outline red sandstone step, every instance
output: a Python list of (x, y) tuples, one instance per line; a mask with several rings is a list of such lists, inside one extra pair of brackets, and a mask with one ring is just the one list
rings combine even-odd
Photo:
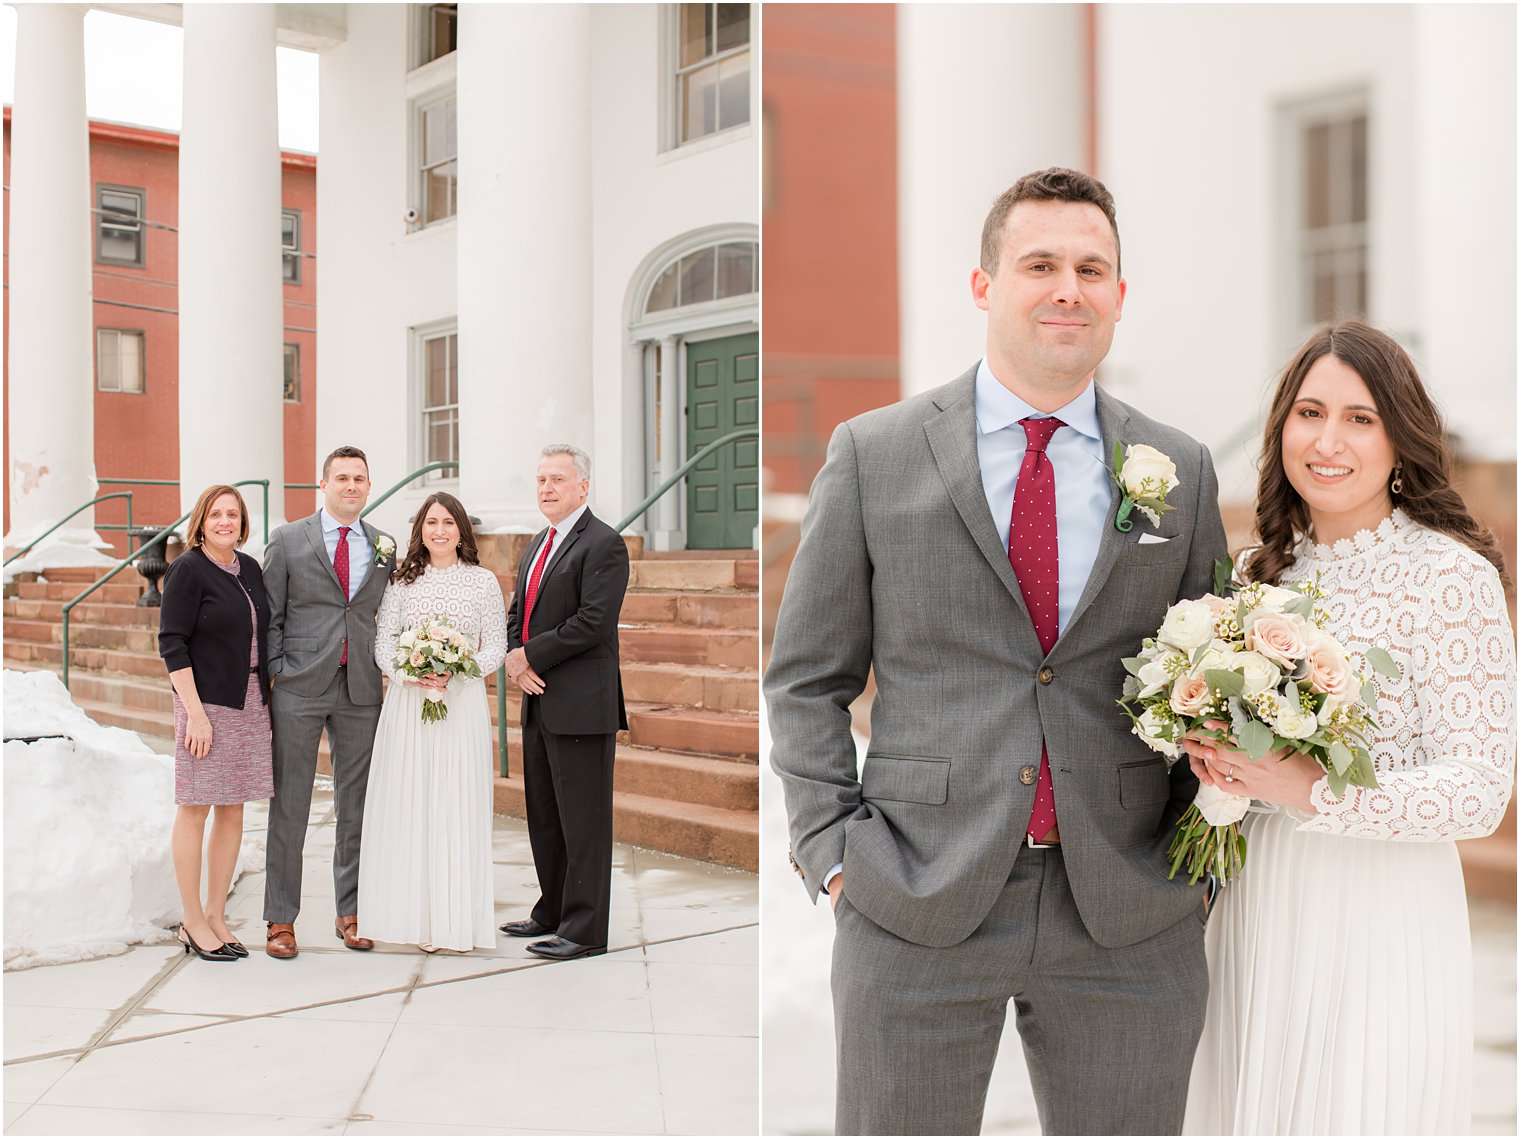
[(106, 567), (51, 567), (44, 571), (42, 575), (46, 580), (56, 582), (71, 582), (85, 584), (99, 580), (106, 571)]
[(759, 657), (758, 630), (719, 630), (695, 629), (672, 625), (622, 628), (619, 632), (620, 655), (623, 661), (643, 661), (726, 666), (749, 669), (757, 668)]
[[(679, 803), (616, 791), (614, 795), (614, 837), (621, 841), (751, 871), (758, 870), (758, 814), (753, 811), (737, 811)], [(519, 817), (525, 816), (521, 778), (499, 779), (495, 781), (495, 811)]]
[(706, 550), (688, 549), (675, 551), (657, 551), (647, 550), (640, 555), (639, 561), (678, 561), (709, 560), (758, 561), (759, 551), (753, 549), (731, 550)]
[(620, 663), (626, 698), (633, 700), (664, 704), (676, 704), (722, 711), (757, 711), (759, 706), (759, 678), (753, 668), (741, 669), (660, 662), (634, 661), (625, 659)]
[[(144, 590), (144, 584), (140, 578), (128, 578), (125, 572), (89, 594), (88, 602), (105, 602), (117, 604), (133, 604)], [(44, 599), (62, 602), (68, 602), (85, 590), (85, 583), (35, 581), (19, 583), (18, 596), (23, 599)]]
[(628, 709), (630, 742), (639, 745), (689, 753), (729, 755), (754, 759), (758, 758), (759, 738), (758, 718), (755, 714), (727, 713), (676, 707), (648, 707)]
[(732, 590), (738, 586), (738, 565), (743, 564), (730, 560), (647, 561), (642, 560), (631, 563), (629, 589), (668, 590), (697, 590), (701, 591)]

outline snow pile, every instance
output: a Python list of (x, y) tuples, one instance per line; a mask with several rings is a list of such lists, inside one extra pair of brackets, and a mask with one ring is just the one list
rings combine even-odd
[[(5, 671), (4, 679), (4, 807), (4, 969), (10, 970), (123, 953), (130, 944), (166, 942), (181, 912), (169, 846), (175, 810), (173, 759), (155, 754), (133, 731), (98, 725), (70, 701), (68, 692), (53, 673)], [(24, 744), (13, 737), (62, 736)], [(251, 851), (246, 841), (241, 864), (248, 864)]]

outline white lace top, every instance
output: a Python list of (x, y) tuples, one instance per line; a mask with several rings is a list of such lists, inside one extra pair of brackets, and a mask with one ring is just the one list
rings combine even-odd
[(464, 637), (471, 638), (483, 678), (500, 667), (508, 650), (505, 605), (500, 584), (490, 569), (458, 563), (444, 570), (427, 567), (420, 578), (409, 584), (391, 583), (386, 590), (377, 617), (376, 659), (381, 671), (398, 684), (403, 677), (391, 667), (400, 633), (427, 617), (442, 614), (449, 617)]
[[(1298, 829), (1359, 837), (1417, 841), (1435, 841), (1486, 836), (1498, 826), (1512, 792), (1515, 772), (1515, 644), (1498, 573), (1486, 559), (1451, 537), (1414, 523), (1399, 509), (1376, 528), (1332, 546), (1309, 545), (1283, 576), (1286, 581), (1318, 577), (1331, 618), (1330, 628), (1351, 654), (1355, 667), (1377, 684), (1380, 724), (1368, 740), (1379, 788), (1349, 787), (1343, 800), (1334, 799), (1324, 778), (1310, 792), (1316, 813)], [(1376, 673), (1365, 663), (1364, 649), (1376, 645), (1386, 649), (1402, 669), (1397, 681)]]

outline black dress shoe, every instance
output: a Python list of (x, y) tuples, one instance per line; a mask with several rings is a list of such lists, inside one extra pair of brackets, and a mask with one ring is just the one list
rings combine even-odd
[(606, 953), (606, 946), (591, 946), (583, 945), (558, 936), (527, 946), (527, 951), (541, 957), (551, 960), (569, 960), (581, 957), (602, 955)]
[(507, 922), (499, 927), (500, 931), (510, 936), (517, 937), (542, 937), (555, 934), (555, 930), (539, 923), (533, 918)]

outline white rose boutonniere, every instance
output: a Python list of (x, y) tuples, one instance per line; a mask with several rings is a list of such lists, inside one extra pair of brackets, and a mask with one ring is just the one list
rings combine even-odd
[(383, 565), (386, 560), (395, 554), (395, 543), (389, 536), (381, 535), (374, 538), (375, 565)]
[(1129, 515), (1137, 508), (1154, 524), (1159, 524), (1161, 514), (1173, 509), (1166, 501), (1167, 495), (1179, 485), (1175, 465), (1165, 454), (1145, 444), (1133, 444), (1126, 448), (1116, 441), (1112, 475), (1123, 496), (1114, 522), (1117, 530), (1127, 533), (1134, 525)]

